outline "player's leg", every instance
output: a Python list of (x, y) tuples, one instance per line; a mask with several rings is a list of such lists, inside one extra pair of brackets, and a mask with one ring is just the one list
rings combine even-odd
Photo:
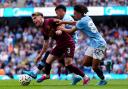
[(105, 78), (103, 72), (100, 67), (100, 65), (101, 61), (104, 56), (104, 51), (105, 53), (106, 48), (97, 48), (99, 49), (94, 49), (93, 56), (93, 58), (92, 67), (94, 71), (98, 76), (101, 80), (98, 84), (99, 85), (106, 85), (107, 83), (105, 80)]
[(57, 46), (55, 47), (54, 48), (51, 52), (46, 60), (45, 67), (44, 66), (45, 72), (44, 70), (45, 74), (46, 75), (41, 75), (43, 76), (36, 81), (38, 82), (42, 82), (44, 80), (49, 78), (50, 76), (51, 64), (56, 58), (57, 60), (57, 58), (62, 56), (62, 52), (64, 51), (60, 50), (59, 46)]
[(100, 67), (100, 60), (96, 59), (93, 59), (93, 62), (92, 67), (94, 71), (98, 76), (101, 80), (98, 84), (99, 85), (106, 85), (107, 83), (105, 80), (105, 78), (103, 74), (103, 72), (100, 68), (99, 65)]
[(82, 66), (84, 66), (88, 67), (92, 66), (92, 64), (93, 58), (89, 56), (85, 55), (83, 59)]
[(39, 83), (45, 80), (50, 78), (50, 74), (51, 66), (52, 62), (57, 58), (53, 55), (51, 54), (49, 54), (48, 58), (46, 59), (45, 68), (44, 74), (45, 72), (45, 74), (40, 77), (37, 81)]
[[(92, 66), (92, 62), (93, 58), (89, 56), (87, 56), (85, 55), (82, 62), (82, 66), (88, 66), (86, 67)], [(78, 81), (76, 81), (81, 79), (80, 76), (75, 75), (73, 79), (73, 80), (72, 84), (75, 85), (76, 85)]]
[(61, 72), (62, 72), (61, 69), (65, 64), (64, 61), (64, 57), (63, 57), (59, 59), (58, 60), (58, 71), (57, 72), (60, 80)]
[(44, 56), (42, 60), (41, 60), (37, 66), (38, 69), (39, 70), (34, 72), (38, 73), (38, 71), (40, 71), (44, 68), (46, 61), (46, 60), (50, 53), (50, 51), (47, 51)]
[(82, 61), (83, 64), (81, 65), (89, 67), (92, 66), (93, 56), (93, 49), (91, 47), (87, 47), (86, 51), (85, 52), (85, 56), (83, 58), (83, 63)]
[[(73, 59), (74, 55), (74, 51), (75, 47), (71, 45), (71, 47), (69, 44), (69, 48), (68, 46), (65, 50), (64, 48), (65, 52), (65, 57), (66, 55), (65, 61), (65, 65), (66, 67), (69, 71), (70, 72), (78, 75), (82, 77), (84, 82), (83, 83), (83, 84), (87, 84), (89, 80), (90, 80), (88, 76), (83, 73), (85, 72), (82, 71), (76, 66), (72, 64)], [(82, 79), (78, 79), (78, 80), (75, 81), (77, 82), (73, 82), (74, 85), (79, 81)]]
[[(76, 66), (72, 64), (72, 58), (65, 58), (65, 65), (66, 67), (69, 71), (70, 72), (80, 76), (83, 78), (83, 84), (87, 84), (89, 81), (90, 80), (88, 76), (83, 73), (85, 72), (82, 71)], [(81, 78), (80, 80), (78, 76), (76, 80), (76, 77), (74, 81), (76, 81), (71, 84), (75, 85), (77, 85), (75, 84), (81, 80)]]
[(50, 52), (51, 51), (47, 51), (44, 56), (42, 60), (41, 60), (37, 66), (38, 67), (31, 71), (23, 71), (23, 73), (28, 75), (35, 79), (37, 78), (37, 73), (43, 69), (45, 65), (46, 61), (47, 58)]
[[(89, 47), (88, 46), (85, 52), (85, 55), (82, 61), (82, 66), (88, 66), (86, 67), (92, 66), (92, 62), (93, 58), (90, 56), (93, 56), (92, 52), (94, 51)], [(80, 77), (78, 76), (74, 76), (72, 84), (77, 84), (78, 81), (76, 81), (80, 79)]]

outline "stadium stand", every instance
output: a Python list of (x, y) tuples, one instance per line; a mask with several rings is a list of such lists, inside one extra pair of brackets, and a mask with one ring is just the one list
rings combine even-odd
[(126, 6), (128, 5), (128, 1), (126, 0), (0, 0), (0, 7), (5, 7), (3, 8), (12, 7), (53, 7), (60, 4), (63, 4), (67, 6), (73, 6), (79, 3), (79, 4), (83, 4), (89, 6)]

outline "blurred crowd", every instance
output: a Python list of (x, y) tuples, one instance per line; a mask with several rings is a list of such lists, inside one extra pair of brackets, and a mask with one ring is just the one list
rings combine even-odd
[(77, 4), (83, 4), (89, 6), (127, 6), (128, 4), (128, 0), (0, 0), (0, 7), (5, 7), (3, 8), (12, 7), (55, 7), (56, 5), (63, 4), (67, 6), (73, 6)]
[[(5, 24), (0, 26), (0, 75), (1, 73), (12, 76), (14, 74), (21, 74), (22, 72), (22, 70), (33, 70), (35, 67), (34, 60), (40, 49), (41, 51), (43, 41), (43, 37), (41, 31), (40, 31), (31, 25), (22, 27), (22, 26), (19, 25), (11, 27), (9, 25)], [(113, 26), (111, 27), (102, 23), (100, 23), (97, 25), (98, 29), (106, 40), (108, 44), (108, 45), (103, 63), (105, 64), (101, 67), (104, 71), (105, 72), (109, 72), (121, 74), (124, 73), (128, 73), (128, 28), (123, 26)], [(83, 55), (87, 45), (88, 41), (87, 37), (83, 36), (82, 33), (78, 32), (78, 41), (76, 44), (76, 48), (75, 52), (74, 63), (80, 67), (85, 71), (86, 71), (86, 67), (82, 67), (80, 66)], [(58, 64), (56, 61), (53, 65), (52, 73), (57, 73), (57, 68)]]

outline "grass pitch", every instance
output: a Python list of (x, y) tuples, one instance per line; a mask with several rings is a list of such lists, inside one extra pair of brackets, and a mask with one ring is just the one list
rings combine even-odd
[(71, 83), (71, 81), (65, 80), (47, 80), (41, 83), (35, 83), (37, 82), (33, 80), (30, 85), (26, 86), (21, 86), (18, 80), (0, 80), (0, 89), (128, 89), (128, 80), (108, 80), (108, 84), (104, 86), (98, 86), (95, 84), (99, 81), (97, 80), (91, 80), (89, 84), (85, 86), (82, 85), (82, 82), (79, 83), (75, 86), (73, 86), (69, 83)]

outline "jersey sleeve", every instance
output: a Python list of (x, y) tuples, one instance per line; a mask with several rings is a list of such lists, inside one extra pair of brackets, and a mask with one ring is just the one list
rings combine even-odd
[[(74, 21), (74, 19), (69, 15), (65, 15), (63, 19), (61, 20), (66, 21)], [(65, 28), (70, 29), (71, 29), (73, 25), (66, 24), (65, 27)]]
[(55, 28), (60, 24), (57, 24), (54, 20), (54, 18), (50, 18), (49, 20), (48, 18), (48, 25), (53, 28)]
[(76, 28), (80, 30), (83, 29), (85, 24), (83, 20), (79, 20), (76, 24)]
[(66, 21), (74, 21), (74, 19), (69, 15), (65, 15), (63, 19), (61, 20)]
[(53, 18), (49, 18), (48, 20), (48, 24), (51, 25), (54, 23), (55, 25), (54, 19)]

